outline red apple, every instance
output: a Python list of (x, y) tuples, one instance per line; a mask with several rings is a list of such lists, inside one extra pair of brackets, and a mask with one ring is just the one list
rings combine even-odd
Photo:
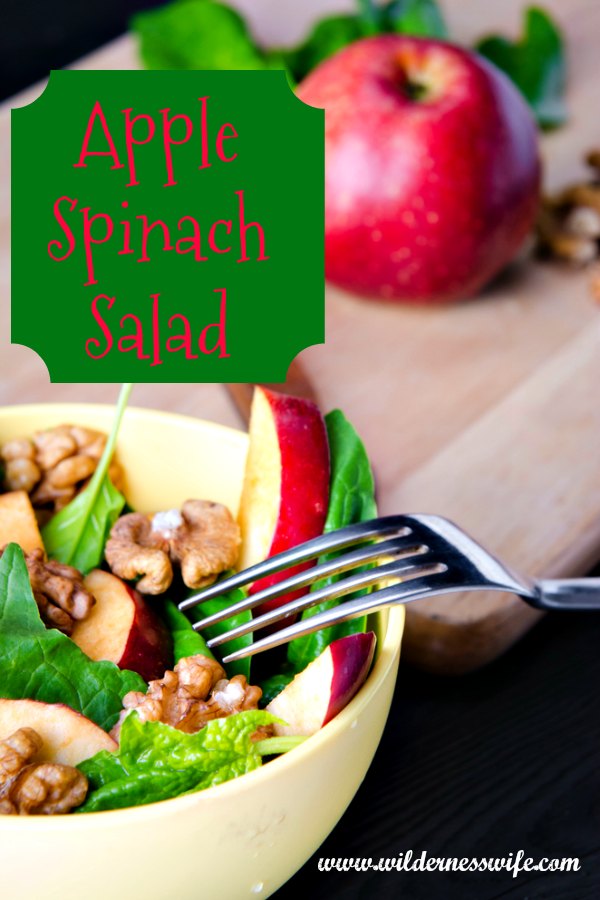
[(52, 762), (73, 766), (102, 750), (114, 751), (118, 749), (117, 743), (102, 729), (89, 719), (64, 704), (53, 704), (27, 699), (9, 699), (1, 698), (0, 703), (0, 741), (8, 737), (20, 728), (27, 727), (33, 728), (44, 741), (39, 761)]
[(334, 283), (353, 292), (392, 301), (403, 300), (418, 303), (455, 301), (473, 295), (515, 256), (533, 224), (538, 202), (540, 168), (536, 127), (527, 104), (509, 79), (498, 69), (473, 52), (433, 40), (387, 34), (358, 41), (322, 63), (301, 83), (297, 93), (305, 103), (326, 109), (326, 275)]
[(76, 623), (71, 638), (92, 660), (110, 660), (121, 668), (136, 671), (147, 681), (162, 677), (172, 661), (172, 644), (170, 634), (166, 626), (147, 600), (116, 576), (101, 570), (92, 570), (84, 580), (85, 586), (95, 598), (96, 602), (87, 618)]
[[(316, 405), (310, 400), (284, 395), (257, 386), (254, 394), (251, 411), (249, 448), (239, 513), (242, 542), (240, 568), (245, 568), (307, 540), (322, 534), (328, 507), (329, 493), (329, 445), (324, 421)], [(253, 593), (278, 582), (293, 573), (309, 568), (311, 562), (260, 580), (250, 589)], [(259, 609), (263, 613), (303, 594), (306, 590), (299, 590), (263, 604)]]
[(372, 632), (349, 635), (334, 641), (269, 703), (266, 709), (286, 722), (287, 726), (275, 725), (276, 735), (312, 735), (332, 719), (355, 695), (367, 677), (375, 651), (376, 635)]

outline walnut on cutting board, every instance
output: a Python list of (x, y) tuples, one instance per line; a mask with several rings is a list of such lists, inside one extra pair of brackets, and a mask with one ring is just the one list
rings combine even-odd
[(594, 299), (600, 302), (600, 222), (600, 150), (595, 149), (586, 154), (586, 162), (590, 169), (590, 177), (579, 182), (574, 183), (554, 194), (544, 196), (541, 201), (536, 229), (539, 252), (543, 255), (552, 257), (575, 266), (584, 266), (592, 264), (591, 289)]

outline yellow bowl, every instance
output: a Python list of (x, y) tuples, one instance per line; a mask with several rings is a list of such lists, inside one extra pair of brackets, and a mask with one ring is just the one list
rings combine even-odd
[[(374, 617), (379, 639), (374, 667), (360, 692), (336, 718), (301, 746), (242, 777), (203, 792), (141, 807), (79, 816), (29, 817), (0, 816), (0, 857), (2, 896), (14, 900), (128, 900), (132, 898), (192, 900), (239, 900), (244, 897), (268, 897), (303, 865), (337, 823), (357, 790), (375, 753), (388, 713), (397, 672), (404, 619), (402, 607)], [(176, 506), (192, 495), (226, 503), (235, 513), (240, 495), (247, 444), (247, 435), (215, 424), (168, 413), (133, 408), (126, 411), (118, 443), (118, 453), (127, 473), (127, 497), (134, 508), (147, 511)], [(70, 421), (103, 430), (111, 428), (112, 406), (63, 404), (19, 406), (0, 409), (0, 441)]]

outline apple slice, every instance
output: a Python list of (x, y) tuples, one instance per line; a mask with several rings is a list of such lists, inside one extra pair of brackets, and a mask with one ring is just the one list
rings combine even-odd
[(13, 491), (0, 495), (0, 548), (11, 542), (17, 543), (25, 553), (38, 549), (44, 549), (44, 547), (34, 511), (28, 495), (25, 491)]
[(146, 681), (161, 678), (172, 661), (172, 643), (169, 630), (158, 615), (141, 595), (113, 574), (100, 570), (92, 570), (84, 580), (84, 585), (92, 594), (96, 601), (87, 618), (75, 624), (71, 638), (92, 660), (111, 660), (121, 668), (136, 671)]
[[(310, 400), (280, 394), (258, 386), (254, 392), (249, 429), (250, 441), (238, 519), (242, 536), (241, 569), (245, 568), (307, 540), (322, 534), (329, 502), (329, 446), (324, 420), (316, 405)], [(306, 563), (260, 580), (252, 586), (252, 593), (279, 582), (289, 575), (310, 567), (313, 563)], [(306, 592), (299, 590), (263, 604), (258, 610), (263, 612), (277, 607)]]
[(367, 677), (375, 651), (376, 635), (372, 632), (349, 635), (334, 641), (267, 705), (267, 710), (285, 721), (287, 725), (275, 725), (275, 732), (279, 735), (312, 735), (332, 719), (355, 695)]
[(102, 750), (114, 751), (118, 749), (117, 743), (102, 729), (91, 720), (63, 704), (47, 703), (29, 699), (10, 699), (0, 698), (0, 740), (7, 738), (21, 727), (32, 727), (44, 741), (40, 760), (74, 766)]

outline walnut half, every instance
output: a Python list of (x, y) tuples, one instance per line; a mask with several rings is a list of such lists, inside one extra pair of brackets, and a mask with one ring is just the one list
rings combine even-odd
[(136, 586), (139, 591), (146, 594), (160, 594), (167, 590), (173, 580), (173, 564), (179, 565), (184, 583), (190, 588), (198, 589), (212, 583), (218, 574), (234, 566), (237, 560), (240, 544), (240, 530), (228, 509), (221, 504), (209, 501), (189, 499), (184, 503), (181, 511), (171, 510), (150, 516), (139, 513), (131, 513), (119, 518), (113, 527), (105, 548), (106, 559), (113, 573), (127, 580), (140, 579)]
[(42, 748), (43, 740), (33, 728), (22, 727), (0, 743), (0, 814), (17, 815), (46, 815), (67, 813), (82, 803), (86, 797), (88, 785), (86, 777), (76, 768), (56, 763), (33, 761)]
[(123, 720), (133, 709), (143, 721), (160, 721), (186, 733), (196, 733), (212, 719), (225, 717), (243, 710), (257, 709), (263, 691), (258, 686), (248, 685), (245, 677), (239, 674), (228, 680), (220, 664), (214, 659), (199, 654), (179, 660), (173, 670), (166, 671), (162, 679), (150, 682), (147, 693), (131, 692), (125, 695), (123, 702), (124, 709), (111, 734), (117, 741)]

